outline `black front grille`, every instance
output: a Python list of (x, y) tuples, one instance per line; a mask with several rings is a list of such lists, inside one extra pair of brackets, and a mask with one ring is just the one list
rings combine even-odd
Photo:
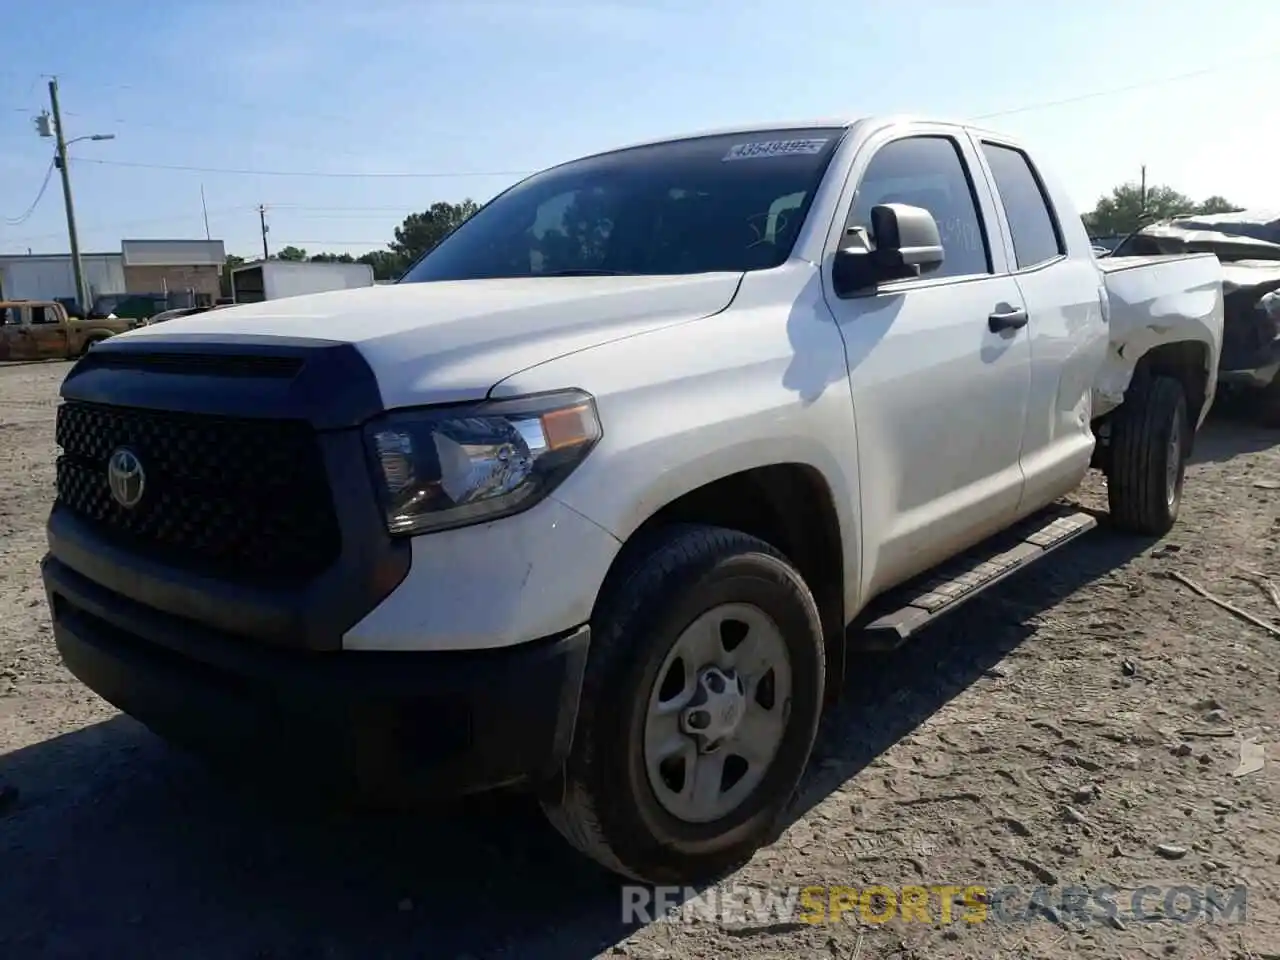
[[(341, 545), (336, 517), (319, 446), (311, 426), (301, 421), (234, 419), (67, 401), (58, 409), (56, 439), (63, 452), (57, 463), (57, 500), (120, 545), (193, 570), (228, 579), (252, 582), (302, 581), (315, 576), (335, 560)], [(113, 497), (108, 480), (108, 461), (119, 446), (133, 451), (144, 472), (144, 488), (136, 505), (126, 509)]]

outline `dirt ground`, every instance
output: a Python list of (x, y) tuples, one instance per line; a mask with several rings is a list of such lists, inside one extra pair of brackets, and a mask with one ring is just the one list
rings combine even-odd
[[(1265, 583), (1280, 584), (1280, 436), (1216, 415), (1200, 438), (1179, 527), (1158, 545), (1100, 529), (939, 624), (905, 650), (857, 663), (845, 702), (829, 720), (790, 829), (727, 884), (762, 886), (1017, 886), (1024, 905), (1040, 885), (1049, 908), (1020, 923), (1023, 905), (982, 922), (932, 920), (875, 924), (854, 910), (830, 925), (718, 919), (624, 927), (618, 883), (569, 852), (519, 797), (473, 803), (463, 812), (373, 818), (328, 813), (211, 776), (77, 684), (61, 667), (51, 641), (38, 567), (52, 487), (53, 411), (65, 364), (0, 366), (0, 782), (18, 794), (0, 794), (0, 954), (7, 958), (486, 957), (853, 958), (1280, 957), (1280, 640), (1168, 577), (1176, 571), (1266, 622), (1280, 623)], [(1246, 916), (1189, 923), (1129, 916), (1124, 890), (1160, 885), (1144, 903), (1157, 914), (1166, 888), (1247, 885)], [(1058, 899), (1068, 885), (1117, 888), (1120, 910), (1112, 922), (1086, 922)], [(1103, 482), (1092, 476), (1077, 496), (1085, 507), (1105, 507)], [(1242, 759), (1261, 753), (1263, 768), (1234, 777)]]

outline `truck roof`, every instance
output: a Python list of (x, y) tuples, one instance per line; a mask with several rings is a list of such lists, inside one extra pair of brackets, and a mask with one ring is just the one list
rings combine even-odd
[(847, 129), (859, 121), (846, 118), (827, 118), (829, 119), (785, 120), (774, 122), (760, 122), (712, 128), (644, 140), (623, 145), (600, 152), (605, 153), (657, 144), (705, 137), (737, 134), (746, 135), (784, 130), (839, 129)]
[(713, 136), (742, 135), (747, 136), (784, 130), (797, 131), (834, 128), (844, 130), (860, 127), (876, 130), (904, 123), (921, 123), (967, 130), (1007, 139), (1003, 134), (965, 121), (910, 114), (897, 114), (854, 118), (798, 119), (750, 123), (706, 129), (627, 143), (601, 150), (565, 161), (569, 163), (582, 159), (643, 147)]

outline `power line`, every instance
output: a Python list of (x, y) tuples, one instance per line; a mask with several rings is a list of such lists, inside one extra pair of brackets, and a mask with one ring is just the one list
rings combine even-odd
[[(124, 227), (145, 226), (154, 224), (175, 223), (200, 220), (201, 213), (191, 213), (139, 219), (94, 225), (87, 228), (82, 228), (83, 232), (90, 233), (117, 230)], [(65, 231), (5, 238), (5, 242), (11, 244), (25, 243), (29, 241), (65, 237)], [(216, 218), (256, 210), (256, 205), (241, 205), (241, 206), (222, 208), (209, 211), (211, 217)]]
[(378, 179), (383, 178), (416, 179), (526, 176), (536, 171), (461, 171), (439, 172), (378, 172), (374, 173), (319, 171), (294, 171), (221, 168), (185, 165), (174, 165), (100, 159), (77, 159), (77, 163), (84, 163), (133, 168), (176, 171), (261, 176), (358, 179), (363, 178)]
[[(305, 171), (263, 170), (160, 164), (102, 159), (85, 159), (77, 162), (133, 168), (240, 175), (312, 178), (366, 179), (453, 179), (475, 177), (524, 177), (537, 171), (526, 170), (423, 172), (391, 172), (363, 173), (340, 171)], [(1057, 107), (1146, 88), (1164, 85), (1216, 73), (1224, 69), (1237, 67), (1241, 62), (1251, 62), (1247, 59), (1176, 75), (1157, 78), (1119, 87), (972, 116), (969, 121), (986, 120)], [(1276, 53), (1250, 58), (1255, 61), (1276, 59)]]
[[(250, 176), (345, 179), (458, 179), (474, 177), (523, 177), (537, 171), (523, 170), (407, 172), (382, 172), (263, 170), (247, 168), (226, 168), (179, 164), (165, 164), (105, 159), (78, 159), (77, 163), (86, 163), (127, 168)], [(1205, 68), (1177, 75), (1155, 78), (1124, 86), (1077, 95), (1056, 100), (1033, 103), (1013, 108), (985, 113), (970, 117), (969, 121), (980, 121), (1058, 107), (1146, 88), (1164, 85), (1216, 73), (1229, 68), (1236, 68), (1243, 62), (1273, 60), (1277, 55), (1272, 53)], [(115, 123), (129, 123), (160, 128), (159, 124), (119, 119)]]
[(1152, 79), (1120, 87), (1078, 95), (1057, 100), (1039, 102), (1015, 108), (983, 114), (967, 118), (971, 121), (986, 120), (1061, 106), (1182, 81), (1220, 72), (1225, 69), (1234, 69), (1242, 63), (1271, 60), (1279, 56), (1273, 53), (1235, 61), (1181, 74)]
[[(238, 99), (230, 97), (224, 89), (216, 90), (192, 91), (189, 95), (197, 98), (208, 97), (214, 98), (224, 105), (234, 107), (238, 113), (255, 112), (270, 115), (273, 120), (278, 116), (278, 105), (258, 100)], [(316, 112), (310, 109), (306, 116), (313, 120), (345, 126), (351, 124), (357, 119), (350, 116)], [(156, 129), (185, 129), (168, 123), (158, 124), (152, 121), (141, 121), (124, 118), (118, 118), (109, 122), (144, 126)], [(137, 91), (143, 89), (134, 84), (102, 83), (95, 78), (92, 83), (95, 88), (129, 91)], [(65, 111), (68, 116), (86, 117), (87, 115)], [(203, 129), (185, 128), (188, 132), (203, 133)], [(39, 75), (32, 85), (32, 90), (39, 79), (46, 75)], [(73, 77), (78, 75), (72, 72)]]
[(320, 208), (285, 207), (268, 202), (269, 209), (299, 220), (344, 221), (362, 221), (382, 219), (389, 213), (404, 213), (404, 205), (395, 207), (327, 212)]
[[(477, 177), (524, 177), (535, 171), (476, 171), (363, 173), (340, 171), (301, 171), (224, 168), (81, 158), (76, 162), (128, 168), (254, 176), (351, 179), (443, 179)], [(1170, 84), (1211, 74), (1249, 62), (1274, 60), (1278, 54), (1271, 53), (1171, 76), (1162, 77), (1118, 87), (971, 116), (969, 121), (980, 121), (1058, 107), (1137, 90)], [(347, 212), (402, 212), (402, 207), (326, 207), (297, 204), (272, 204), (273, 208), (283, 210)], [(29, 219), (42, 198), (52, 175), (51, 163), (35, 201), (21, 217), (8, 220), (10, 225), (19, 225)], [(183, 215), (119, 223), (94, 229), (117, 229), (122, 226), (184, 221), (195, 217)], [(302, 240), (291, 243), (326, 243), (334, 245), (380, 245), (384, 241), (342, 241)], [(60, 233), (10, 239), (6, 243), (60, 236)], [(257, 209), (255, 205), (229, 208), (214, 215)], [(27, 108), (14, 107), (15, 112), (35, 113)], [(317, 216), (308, 219), (345, 219), (340, 217)], [(118, 119), (117, 123), (138, 122)], [(140, 123), (146, 126), (160, 126), (152, 123)]]
[(290, 239), (277, 241), (277, 243), (287, 246), (292, 245), (298, 246), (308, 244), (314, 245), (321, 244), (336, 246), (385, 246), (387, 242), (386, 238), (376, 240), (336, 240), (314, 239)]
[(402, 213), (404, 209), (403, 206), (359, 206), (349, 207), (317, 206), (302, 204), (291, 204), (271, 203), (271, 208), (277, 210), (352, 214), (375, 213), (379, 212)]
[[(270, 203), (267, 208), (290, 214), (298, 219), (343, 221), (365, 219), (355, 214), (366, 212), (370, 214), (369, 219), (379, 219), (379, 214), (394, 214), (404, 217), (408, 206), (334, 207)], [(160, 224), (190, 222), (200, 222), (201, 212), (188, 213), (95, 224), (81, 230), (88, 233), (118, 230), (122, 228)], [(209, 218), (217, 220), (257, 211), (257, 203), (209, 209)], [(66, 232), (50, 232), (42, 234), (7, 237), (4, 242), (12, 245), (34, 241), (61, 238)], [(325, 213), (325, 211), (337, 211), (337, 215)], [(315, 215), (308, 211), (319, 211)]]
[(17, 218), (6, 218), (6, 223), (11, 226), (17, 226), (26, 222), (32, 215), (42, 199), (49, 185), (55, 166), (55, 162), (51, 159), (38, 192), (35, 198), (25, 212)]
[[(100, 117), (92, 113), (84, 113), (73, 111), (63, 111), (63, 115), (83, 120), (92, 126), (138, 128), (179, 134), (188, 137), (195, 137), (207, 135), (206, 127), (147, 121), (108, 115), (116, 113), (112, 110)], [(254, 140), (256, 148), (273, 147), (286, 150), (296, 147), (296, 143), (290, 144), (283, 141), (264, 141), (255, 135)], [(326, 154), (339, 157), (367, 157), (367, 151), (357, 151), (327, 147)], [(40, 111), (36, 108), (13, 107), (12, 110), (34, 116)], [(18, 134), (0, 132), (0, 138), (17, 140)], [(308, 118), (319, 121), (325, 119), (324, 115), (308, 114)], [(338, 122), (349, 125), (350, 117)]]

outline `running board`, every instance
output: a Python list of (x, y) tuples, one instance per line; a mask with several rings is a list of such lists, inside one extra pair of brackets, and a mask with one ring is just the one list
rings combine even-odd
[(851, 645), (864, 650), (890, 650), (896, 648), (925, 626), (990, 587), (1050, 554), (1098, 525), (1095, 515), (1072, 508), (1056, 506), (1040, 512), (873, 601), (868, 612), (850, 627), (848, 638)]

